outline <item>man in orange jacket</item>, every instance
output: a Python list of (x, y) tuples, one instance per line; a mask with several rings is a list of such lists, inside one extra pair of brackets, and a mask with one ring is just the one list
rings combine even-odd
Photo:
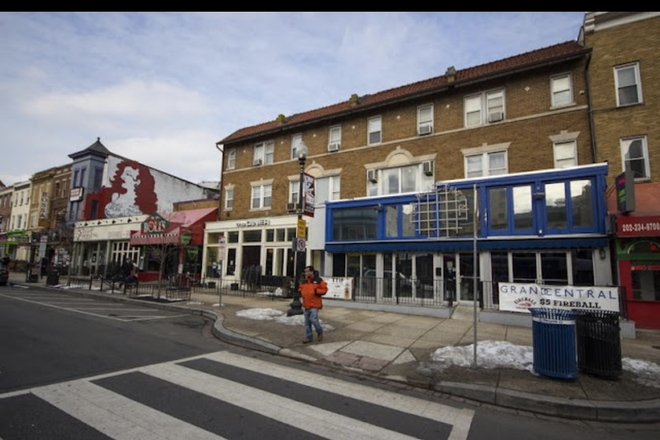
[(322, 342), (323, 338), (323, 328), (319, 321), (319, 311), (322, 307), (322, 296), (326, 294), (328, 289), (326, 282), (316, 274), (313, 265), (305, 266), (304, 273), (305, 280), (299, 284), (299, 290), (304, 310), (304, 321), (306, 337), (302, 342), (306, 344), (313, 341), (313, 326), (317, 333), (318, 337), (318, 342)]

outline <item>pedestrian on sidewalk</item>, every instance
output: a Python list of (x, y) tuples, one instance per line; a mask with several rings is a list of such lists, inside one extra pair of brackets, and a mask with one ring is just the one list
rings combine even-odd
[(299, 290), (304, 310), (304, 321), (306, 337), (303, 341), (304, 345), (313, 341), (313, 328), (317, 331), (318, 342), (322, 342), (323, 338), (323, 328), (319, 321), (319, 312), (322, 308), (322, 296), (326, 294), (328, 289), (327, 284), (315, 271), (313, 266), (309, 265), (304, 268), (304, 281), (299, 282)]

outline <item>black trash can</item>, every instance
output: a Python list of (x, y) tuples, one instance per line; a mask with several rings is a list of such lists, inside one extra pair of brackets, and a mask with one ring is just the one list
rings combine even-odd
[(59, 271), (56, 269), (52, 269), (48, 271), (46, 280), (46, 284), (47, 286), (51, 286), (58, 285), (59, 283)]
[(577, 378), (575, 312), (570, 310), (543, 308), (529, 308), (532, 315), (533, 343), (533, 367), (535, 372), (549, 377), (573, 380)]
[(615, 380), (622, 374), (622, 362), (619, 315), (617, 312), (603, 311), (577, 310), (576, 324), (578, 367), (581, 372), (608, 379)]

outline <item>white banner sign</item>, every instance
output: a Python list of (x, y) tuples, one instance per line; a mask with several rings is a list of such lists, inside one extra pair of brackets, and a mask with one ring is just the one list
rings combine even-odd
[(500, 311), (529, 312), (529, 307), (541, 307), (557, 309), (571, 309), (598, 310), (620, 312), (619, 304), (618, 287), (584, 286), (561, 286), (514, 283), (498, 283)]
[(328, 291), (324, 297), (324, 298), (343, 299), (350, 300), (352, 296), (353, 282), (353, 277), (330, 277), (332, 278), (321, 277), (325, 280), (328, 287)]

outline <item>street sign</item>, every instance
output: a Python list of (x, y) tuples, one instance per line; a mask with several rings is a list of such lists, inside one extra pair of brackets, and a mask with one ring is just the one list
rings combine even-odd
[(218, 241), (218, 259), (219, 261), (223, 261), (225, 260), (226, 250), (226, 238), (223, 236), (221, 236)]
[(297, 222), (297, 228), (296, 237), (299, 238), (306, 239), (306, 223), (305, 219), (299, 218)]
[(305, 252), (306, 248), (306, 240), (302, 238), (297, 238), (296, 241), (296, 251), (299, 252)]

